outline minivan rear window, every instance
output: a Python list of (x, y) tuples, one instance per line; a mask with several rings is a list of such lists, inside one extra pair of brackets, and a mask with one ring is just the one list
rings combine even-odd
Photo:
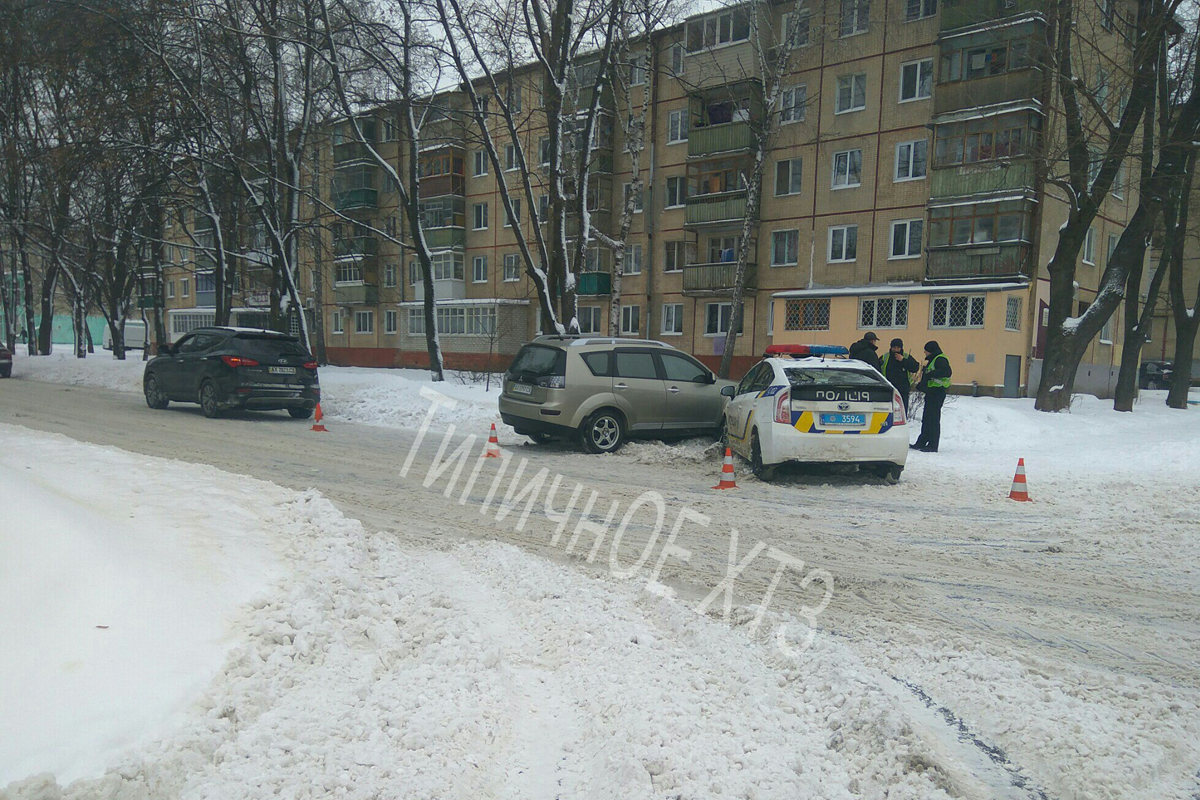
[(559, 349), (538, 345), (525, 345), (519, 352), (509, 368), (509, 375), (515, 377), (536, 378), (548, 376), (565, 374), (565, 353)]
[(307, 357), (308, 353), (297, 339), (290, 338), (249, 334), (239, 334), (234, 337), (239, 353), (246, 357), (258, 360), (281, 356), (298, 356)]

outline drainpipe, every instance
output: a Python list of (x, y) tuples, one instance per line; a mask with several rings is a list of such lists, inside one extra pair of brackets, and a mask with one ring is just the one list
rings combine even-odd
[(651, 338), (652, 331), (653, 309), (652, 299), (655, 285), (655, 240), (654, 231), (656, 200), (654, 189), (656, 174), (656, 150), (658, 86), (659, 80), (660, 46), (661, 38), (650, 32), (648, 45), (650, 52), (650, 79), (644, 90), (650, 92), (649, 99), (650, 130), (648, 136), (648, 147), (645, 154), (649, 156), (648, 179), (649, 213), (643, 215), (647, 238), (647, 245), (645, 254), (646, 292), (646, 312), (645, 316), (646, 338)]

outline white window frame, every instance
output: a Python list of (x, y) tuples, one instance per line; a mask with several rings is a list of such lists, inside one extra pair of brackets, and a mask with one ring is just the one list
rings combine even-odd
[(766, 334), (769, 337), (773, 337), (774, 333), (775, 300), (771, 298), (768, 303), (767, 327)]
[[(915, 22), (936, 16), (938, 9), (938, 0), (907, 0), (905, 10), (905, 22)], [(915, 16), (909, 16), (909, 9), (915, 4), (918, 9), (918, 14)], [(929, 8), (931, 3), (933, 7), (931, 11)]]
[[(640, 334), (640, 305), (633, 304), (629, 305), (622, 304), (621, 309), (620, 335), (624, 335), (635, 336)], [(636, 326), (631, 325), (636, 320)]]
[[(857, 188), (862, 185), (863, 159), (863, 150), (859, 148), (834, 152), (831, 162), (832, 171), (831, 180), (831, 189), (835, 190)], [(858, 153), (859, 166), (857, 183), (850, 183), (851, 172), (850, 168), (854, 153)], [(840, 156), (845, 156), (845, 161), (847, 168), (845, 172), (845, 183), (838, 183), (838, 161)]]
[(488, 156), (486, 151), (482, 150), (474, 150), (473, 177), (483, 177), (488, 175)]
[(393, 262), (386, 262), (384, 270), (384, 288), (394, 288), (397, 284), (397, 265)]
[(1121, 234), (1109, 233), (1107, 240), (1107, 249), (1105, 266), (1107, 267), (1111, 260), (1113, 254), (1119, 242)]
[(344, 334), (344, 323), (342, 311), (340, 310), (334, 310), (331, 315), (331, 332), (334, 334)]
[[(358, 335), (374, 334), (374, 311), (369, 309), (354, 310), (354, 333)], [(366, 322), (365, 329), (362, 321)]]
[[(664, 274), (677, 274), (683, 272), (683, 269), (686, 264), (687, 253), (686, 242), (682, 240), (672, 240), (664, 243), (664, 251), (663, 270)], [(668, 248), (676, 249), (675, 269), (671, 269), (667, 268), (670, 261), (667, 257)]]
[(509, 172), (517, 171), (519, 168), (519, 160), (517, 157), (517, 149), (515, 143), (509, 143), (505, 145), (506, 170), (504, 171)]
[(385, 321), (384, 331), (385, 335), (394, 335), (398, 333), (398, 311), (394, 309), (387, 309), (384, 313)]
[[(601, 334), (605, 332), (601, 330), (602, 318), (601, 307), (597, 306), (579, 306), (578, 310), (580, 314), (580, 334)], [(583, 323), (587, 317), (587, 326)]]
[(780, 101), (781, 108), (780, 113), (780, 124), (790, 124), (802, 122), (806, 120), (807, 94), (807, 87), (805, 83), (793, 86), (787, 87), (782, 90)]
[(630, 86), (639, 86), (646, 84), (646, 75), (647, 71), (646, 64), (646, 51), (639, 51), (639, 52), (631, 54), (628, 65), (629, 69), (628, 77)]
[[(802, 193), (803, 157), (794, 157), (796, 158), (781, 159), (776, 162), (775, 177), (775, 196), (778, 197), (798, 195)], [(779, 173), (779, 165), (784, 163), (788, 164), (788, 185), (785, 191), (780, 192)], [(800, 184), (796, 190), (792, 191), (792, 183), (798, 183)], [(796, 175), (798, 172), (800, 176), (800, 180), (796, 182)]]
[[(910, 141), (898, 142), (895, 151), (893, 182), (903, 182), (925, 180), (928, 175), (929, 164), (928, 139), (919, 139)], [(922, 143), (925, 147), (925, 171), (919, 176), (913, 174), (915, 163), (915, 149)], [(901, 163), (907, 165), (908, 176), (900, 176), (900, 170)], [(908, 148), (908, 159), (902, 157), (901, 150), (906, 147)]]
[(180, 298), (190, 298), (190, 278), (181, 278), (179, 282), (180, 288)]
[[(472, 283), (488, 283), (488, 255), (477, 255), (473, 256), (472, 267)], [(482, 266), (482, 278), (479, 277)]]
[(685, 108), (672, 111), (669, 112), (667, 145), (687, 143), (689, 134), (689, 110)]
[(1082, 249), (1082, 262), (1091, 266), (1096, 266), (1096, 231), (1094, 226), (1090, 226), (1086, 233)]
[[(795, 49), (808, 45), (810, 41), (811, 31), (811, 11), (806, 7), (801, 7), (798, 13), (801, 17), (805, 26), (804, 30), (800, 31), (800, 35), (794, 46)], [(781, 22), (781, 27), (779, 33), (779, 43), (781, 46), (785, 43), (789, 33), (793, 12), (786, 12), (782, 15)]]
[(686, 46), (682, 43), (678, 42), (670, 45), (670, 64), (672, 72), (677, 76), (685, 73)]
[[(669, 176), (666, 178), (665, 203), (664, 210), (681, 208), (686, 205), (686, 197), (687, 181), (686, 176)], [(677, 188), (674, 193), (671, 189), (673, 184)]]
[(504, 228), (510, 228), (514, 227), (514, 216), (515, 222), (519, 226), (521, 219), (521, 199), (513, 197), (510, 201), (513, 213), (510, 217), (507, 205), (505, 208), (505, 219)]
[[(985, 327), (986, 319), (986, 294), (949, 294), (947, 295), (939, 295), (931, 297), (929, 307), (929, 330), (942, 330), (981, 329)], [(954, 297), (967, 297), (967, 324), (960, 326), (950, 324), (950, 306)], [(982, 301), (984, 308), (984, 322), (977, 325), (970, 324), (971, 312), (976, 300)], [(941, 325), (934, 325), (934, 315), (937, 303), (942, 301), (946, 302), (946, 323)]]
[[(474, 231), (483, 231), (488, 229), (489, 225), (489, 204), (485, 202), (473, 204), (472, 209), (472, 222)], [(479, 224), (482, 219), (482, 225)]]
[(684, 331), (684, 323), (683, 319), (684, 307), (684, 303), (663, 303), (662, 307), (660, 336), (682, 336)]
[[(634, 204), (633, 213), (638, 214), (643, 213), (644, 209), (644, 187), (643, 190), (638, 192), (634, 198)], [(625, 182), (623, 192), (623, 200), (627, 200), (633, 191), (633, 182)]]
[(167, 280), (166, 283), (166, 295), (167, 299), (175, 299), (175, 280)]
[(1103, 324), (1098, 334), (1098, 340), (1100, 344), (1111, 346), (1114, 342), (1113, 331), (1114, 327), (1113, 322), (1116, 312), (1114, 311)]
[(1021, 331), (1021, 314), (1022, 298), (1015, 295), (1009, 295), (1006, 301), (1005, 330), (1010, 331)]
[[(865, 110), (867, 106), (867, 73), (854, 73), (852, 74), (838, 76), (836, 80), (835, 95), (835, 115), (859, 112)], [(850, 105), (844, 108), (841, 107), (842, 89), (844, 81), (849, 81), (850, 96), (849, 100)], [(855, 84), (861, 78), (862, 87), (862, 98), (861, 105), (854, 105)]]
[[(509, 253), (504, 255), (503, 260), (503, 282), (520, 282), (521, 269), (520, 253)], [(509, 270), (515, 266), (515, 274), (511, 278)]]
[[(799, 262), (799, 229), (781, 229), (772, 231), (771, 236), (770, 267), (777, 267), (796, 266)], [(790, 236), (794, 236), (795, 246), (795, 250), (792, 256), (794, 260), (776, 261), (777, 249), (777, 242)], [(785, 241), (784, 250), (788, 249)], [(785, 257), (788, 255), (785, 251)]]
[(624, 275), (640, 275), (642, 272), (644, 253), (643, 245), (639, 243), (631, 243), (628, 248), (624, 264)]
[[(898, 103), (903, 104), (932, 98), (934, 78), (934, 60), (929, 57), (901, 63), (898, 90)], [(905, 70), (909, 68), (916, 68), (916, 94), (911, 97), (904, 97)], [(924, 95), (920, 94), (921, 84), (921, 71), (922, 65), (928, 65), (929, 73), (929, 93)]]
[[(923, 252), (924, 224), (924, 218), (914, 218), (910, 219), (895, 220), (890, 223), (889, 254), (888, 260), (907, 260), (920, 258)], [(901, 254), (894, 253), (896, 229), (902, 225), (905, 229), (905, 252)], [(912, 227), (914, 223), (920, 226), (920, 241), (916, 253), (910, 252), (911, 245)]]
[[(847, 38), (869, 32), (869, 23), (870, 5), (869, 0), (841, 0), (838, 19), (838, 38)], [(854, 20), (852, 30), (843, 32), (848, 7), (852, 9)], [(867, 12), (865, 20), (862, 13), (864, 4)]]
[[(725, 336), (728, 332), (728, 327), (721, 329), (721, 324), (732, 325), (732, 302), (716, 301), (704, 303), (704, 337), (711, 338)], [(742, 303), (742, 312), (736, 337), (744, 335), (745, 323), (744, 303)], [(716, 331), (710, 330), (710, 311), (713, 307), (717, 307), (716, 323)], [(722, 308), (729, 308), (729, 316), (727, 321), (723, 319)]]
[[(828, 228), (828, 238), (826, 251), (827, 257), (827, 263), (853, 263), (857, 261), (857, 244), (858, 224), (847, 224), (845, 225), (833, 225)], [(833, 258), (833, 244), (835, 231), (843, 231), (842, 248), (842, 256), (838, 258)], [(847, 243), (849, 239), (848, 235), (850, 230), (854, 230), (855, 249), (855, 254), (853, 258), (846, 258), (844, 254), (848, 251)]]
[[(860, 297), (857, 321), (857, 326), (859, 330), (885, 329), (890, 330), (902, 330), (908, 328), (909, 296), (903, 296), (887, 295), (889, 296)], [(892, 300), (892, 309), (891, 322), (886, 324), (880, 320), (878, 310), (880, 300)], [(904, 312), (904, 324), (896, 324), (897, 315), (896, 311), (899, 304), (903, 304)], [(871, 304), (872, 318), (869, 322), (864, 322), (863, 318), (864, 308), (869, 303)]]

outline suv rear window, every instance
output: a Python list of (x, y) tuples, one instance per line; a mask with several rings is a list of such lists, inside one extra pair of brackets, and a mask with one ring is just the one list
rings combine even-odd
[(560, 349), (539, 345), (525, 345), (517, 355), (508, 370), (508, 374), (513, 377), (536, 378), (554, 375), (565, 375), (565, 353)]
[(793, 367), (783, 369), (792, 386), (867, 386), (878, 385), (882, 382), (878, 376), (868, 372), (851, 369), (817, 369)]
[(281, 356), (308, 356), (307, 352), (297, 339), (284, 337), (238, 334), (234, 338), (239, 353), (246, 357), (258, 360)]

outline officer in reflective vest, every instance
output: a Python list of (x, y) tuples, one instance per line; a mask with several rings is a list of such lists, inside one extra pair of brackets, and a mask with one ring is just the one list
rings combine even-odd
[(919, 386), (925, 393), (921, 432), (916, 442), (910, 447), (927, 452), (938, 452), (941, 428), (941, 414), (947, 391), (951, 384), (952, 369), (947, 358), (936, 341), (928, 341), (925, 346), (926, 360)]

